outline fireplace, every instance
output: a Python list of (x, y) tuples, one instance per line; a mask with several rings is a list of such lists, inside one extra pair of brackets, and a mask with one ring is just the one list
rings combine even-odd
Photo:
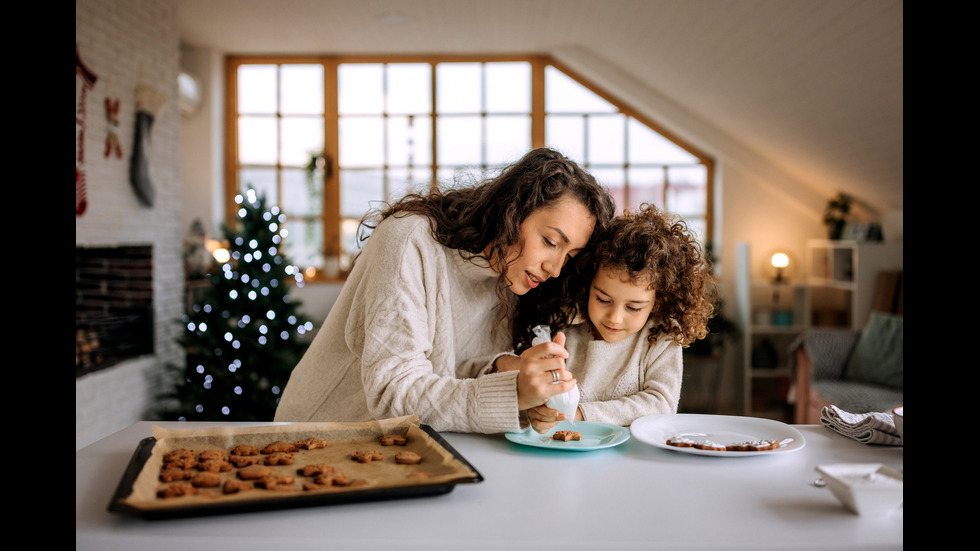
[(153, 314), (152, 247), (148, 245), (105, 247), (76, 247), (76, 377), (115, 365), (126, 360), (153, 353)]

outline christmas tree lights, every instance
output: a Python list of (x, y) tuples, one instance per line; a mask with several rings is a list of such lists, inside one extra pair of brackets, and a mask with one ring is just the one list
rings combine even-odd
[(239, 206), (237, 225), (223, 227), (227, 249), (227, 260), (206, 277), (210, 283), (182, 319), (183, 333), (179, 340), (186, 352), (186, 360), (183, 366), (171, 366), (177, 380), (173, 389), (161, 395), (164, 404), (158, 413), (164, 419), (203, 421), (269, 421), (273, 419), (278, 400), (293, 368), (309, 344), (303, 337), (313, 330), (313, 324), (300, 313), (300, 303), (290, 300), (288, 283), (291, 279), (298, 287), (304, 284), (302, 272), (289, 263), (280, 250), (286, 231), (283, 225), (285, 218), (276, 207), (266, 208), (265, 199), (251, 190), (235, 199)]

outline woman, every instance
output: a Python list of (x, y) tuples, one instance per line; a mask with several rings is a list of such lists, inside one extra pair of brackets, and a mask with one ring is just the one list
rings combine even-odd
[[(594, 230), (604, 228), (613, 215), (613, 203), (607, 192), (580, 166), (551, 149), (536, 149), (479, 186), (408, 196), (381, 212), (377, 224), (363, 223), (374, 230), (356, 261), (342, 292), (306, 354), (293, 371), (277, 410), (275, 421), (329, 421), (352, 422), (416, 414), (421, 422), (441, 431), (492, 433), (521, 430), (520, 412), (544, 403), (550, 396), (571, 390), (576, 383), (565, 369), (563, 343), (548, 343), (525, 350), (531, 322), (568, 321), (575, 311), (571, 301), (562, 300), (559, 275), (565, 263), (590, 245)], [(523, 350), (519, 370), (496, 371), (494, 361), (511, 349)]]

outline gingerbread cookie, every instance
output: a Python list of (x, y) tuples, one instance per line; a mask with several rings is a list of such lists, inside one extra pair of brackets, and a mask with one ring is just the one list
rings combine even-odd
[(198, 489), (191, 484), (184, 482), (180, 482), (166, 486), (158, 490), (157, 495), (158, 497), (165, 498), (177, 497), (196, 494)]
[(310, 438), (300, 441), (296, 442), (295, 446), (299, 448), (310, 450), (321, 448), (325, 448), (329, 443), (325, 440), (316, 438), (311, 436)]
[(318, 475), (313, 479), (313, 483), (319, 486), (347, 486), (350, 482), (347, 476), (341, 472), (326, 472)]
[(228, 462), (232, 463), (235, 467), (241, 468), (250, 465), (258, 464), (260, 461), (260, 457), (257, 455), (231, 455)]
[(262, 488), (269, 489), (283, 489), (278, 486), (287, 485), (292, 486), (295, 479), (292, 475), (286, 475), (270, 474), (256, 481), (255, 485)]
[(263, 465), (252, 465), (241, 468), (237, 473), (238, 477), (243, 480), (254, 480), (263, 478), (271, 473), (271, 468)]
[(227, 460), (227, 454), (223, 450), (215, 449), (209, 449), (201, 452), (198, 456), (199, 461), (203, 462), (209, 460)]
[(179, 449), (173, 450), (165, 454), (163, 459), (165, 463), (188, 459), (194, 459), (195, 457), (193, 450), (182, 448)]
[(221, 475), (216, 472), (200, 472), (194, 476), (191, 480), (192, 485), (199, 488), (206, 487), (213, 487), (218, 486), (221, 482)]
[(718, 443), (708, 440), (695, 443), (694, 447), (698, 449), (712, 451), (727, 451), (727, 446), (723, 444)]
[(294, 461), (294, 457), (293, 453), (285, 452), (275, 452), (267, 456), (264, 463), (271, 466), (280, 465), (291, 465)]
[(302, 467), (297, 470), (297, 473), (303, 476), (309, 477), (319, 475), (319, 474), (330, 473), (334, 471), (334, 467), (324, 464), (310, 464)]
[(407, 439), (405, 436), (397, 434), (384, 434), (379, 439), (381, 445), (385, 446), (389, 446), (394, 445), (403, 446), (407, 444)]
[(227, 479), (222, 487), (222, 494), (231, 494), (251, 490), (254, 486), (250, 483), (235, 479)]
[(254, 446), (243, 444), (237, 446), (231, 451), (231, 455), (236, 456), (251, 456), (259, 454), (259, 450)]
[(579, 432), (567, 430), (556, 431), (553, 435), (553, 440), (568, 441), (581, 441), (581, 433)]
[(376, 460), (379, 461), (383, 459), (383, 455), (379, 452), (375, 450), (359, 450), (351, 454), (351, 459), (363, 463), (371, 462)]
[(422, 457), (417, 453), (410, 451), (403, 451), (395, 455), (395, 461), (400, 464), (417, 464), (422, 461)]
[(678, 437), (669, 438), (666, 442), (667, 445), (678, 447), (692, 447), (696, 444), (693, 439), (678, 436)]
[(164, 463), (163, 468), (168, 469), (172, 468), (181, 469), (192, 469), (198, 466), (199, 463), (195, 457), (177, 457), (170, 460), (165, 460)]
[(284, 452), (289, 453), (298, 451), (298, 448), (294, 444), (282, 441), (277, 441), (268, 445), (260, 451), (264, 454), (270, 454), (280, 452)]
[(215, 472), (226, 472), (232, 470), (233, 466), (231, 462), (221, 459), (209, 459), (199, 463), (198, 468), (200, 471)]
[(184, 469), (172, 467), (166, 467), (161, 470), (159, 478), (161, 482), (170, 482), (190, 479), (194, 475), (194, 471), (189, 469)]

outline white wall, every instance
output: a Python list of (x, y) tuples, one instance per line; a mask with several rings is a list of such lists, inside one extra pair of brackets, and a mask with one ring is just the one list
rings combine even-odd
[[(76, 0), (76, 42), (82, 61), (98, 78), (85, 99), (84, 168), (89, 209), (81, 216), (76, 216), (76, 245), (103, 246), (151, 244), (153, 248), (154, 312), (155, 322), (154, 353), (76, 379), (76, 449), (144, 418), (160, 388), (163, 365), (180, 360), (180, 348), (174, 343), (178, 332), (176, 321), (183, 311), (183, 288), (180, 168), (180, 127), (176, 96), (179, 44), (175, 0), (145, 0), (138, 2), (121, 2), (117, 0)], [(153, 207), (140, 205), (128, 177), (134, 139), (137, 86), (149, 86), (167, 98), (156, 113), (150, 134), (149, 167), (155, 195)], [(108, 123), (104, 102), (107, 97), (120, 99), (118, 135), (124, 158), (104, 157), (106, 138), (113, 127)], [(76, 114), (79, 106), (79, 93), (76, 85)], [(79, 155), (79, 142), (76, 138), (76, 160)]]

